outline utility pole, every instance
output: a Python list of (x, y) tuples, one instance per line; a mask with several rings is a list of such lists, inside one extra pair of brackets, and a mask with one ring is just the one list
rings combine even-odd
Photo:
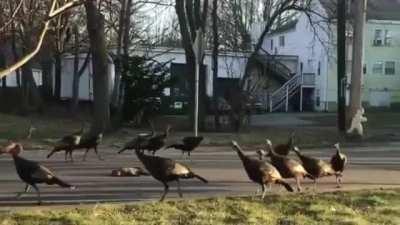
[[(358, 0), (353, 2), (355, 11), (353, 12), (354, 18), (353, 46), (352, 59), (351, 89), (350, 92), (350, 118), (353, 118), (358, 110), (360, 110), (362, 106), (362, 91), (363, 69), (363, 65), (364, 31), (364, 25), (366, 17), (366, 8), (367, 0)], [(359, 136), (363, 134), (358, 133)]]
[(337, 5), (337, 70), (338, 88), (337, 86), (338, 92), (337, 100), (338, 106), (337, 112), (338, 120), (338, 127), (339, 131), (344, 132), (346, 129), (346, 119), (345, 114), (346, 108), (345, 110), (346, 104), (346, 86), (345, 88), (346, 82), (346, 0), (338, 0)]
[(194, 136), (197, 137), (198, 135), (198, 129), (199, 109), (199, 78), (203, 56), (203, 31), (201, 28), (196, 31), (196, 36), (194, 44), (194, 50), (196, 59), (195, 76), (195, 95), (194, 114)]

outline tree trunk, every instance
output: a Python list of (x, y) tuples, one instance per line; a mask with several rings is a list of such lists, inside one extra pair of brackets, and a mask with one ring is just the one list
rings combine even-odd
[(218, 104), (218, 97), (216, 93), (217, 88), (218, 72), (218, 56), (219, 52), (218, 50), (219, 46), (218, 25), (218, 17), (217, 13), (218, 9), (218, 0), (213, 0), (212, 21), (213, 43), (212, 61), (213, 79), (213, 97), (214, 119), (214, 123), (216, 131), (220, 131), (220, 122)]
[(120, 93), (121, 74), (122, 66), (122, 61), (121, 57), (122, 45), (125, 28), (125, 22), (126, 20), (124, 19), (126, 14), (125, 12), (126, 8), (126, 0), (121, 0), (121, 9), (119, 17), (119, 24), (117, 38), (116, 60), (115, 63), (115, 77), (113, 91), (111, 99), (111, 104), (114, 109), (118, 108), (118, 101)]
[(89, 35), (91, 52), (92, 56), (93, 74), (94, 107), (94, 119), (91, 128), (92, 133), (104, 132), (105, 130), (109, 128), (110, 122), (110, 117), (109, 104), (110, 100), (109, 85), (110, 78), (108, 72), (107, 52), (104, 31), (104, 16), (98, 11), (95, 0), (88, 0), (84, 2), (87, 18), (87, 27)]
[[(353, 118), (358, 110), (361, 110), (362, 104), (361, 96), (362, 88), (363, 66), (363, 61), (362, 63), (363, 58), (364, 30), (364, 24), (366, 16), (365, 12), (366, 6), (366, 0), (360, 0), (354, 2), (355, 15), (354, 28), (353, 50), (352, 63), (351, 88), (350, 97), (350, 114), (349, 118)], [(364, 134), (358, 133), (356, 134), (361, 136)]]
[(54, 55), (55, 67), (55, 84), (54, 95), (56, 100), (60, 100), (61, 98), (61, 87), (62, 83), (61, 78), (62, 66), (62, 62), (61, 55), (57, 53)]
[(30, 62), (27, 62), (22, 68), (22, 79), (23, 97), (22, 112), (24, 113), (28, 113), (32, 108), (36, 111), (41, 111), (43, 106), (43, 104), (41, 96), (33, 76), (32, 67)]
[(42, 74), (43, 82), (43, 88), (42, 92), (44, 97), (48, 100), (52, 99), (53, 95), (53, 79), (52, 74), (53, 63), (51, 59), (45, 59), (41, 61)]
[(2, 88), (6, 88), (7, 86), (7, 82), (6, 77), (3, 77), (2, 80)]
[(127, 1), (126, 5), (127, 4), (125, 12), (124, 20), (124, 32), (122, 33), (123, 37), (123, 52), (125, 56), (129, 56), (130, 39), (129, 30), (130, 32), (131, 21), (130, 23), (131, 16), (130, 18), (132, 5), (132, 0), (125, 0)]
[(346, 117), (345, 113), (346, 109), (346, 92), (344, 84), (346, 77), (346, 0), (338, 0), (337, 3), (337, 63), (337, 80), (338, 78), (337, 87), (337, 99), (338, 107), (337, 114), (338, 118), (337, 120), (338, 130), (343, 133), (346, 129)]
[[(6, 59), (4, 54), (3, 53), (3, 49), (0, 48), (0, 69), (4, 68), (6, 64), (6, 60), (5, 62)], [(6, 88), (7, 86), (7, 81), (6, 77), (3, 77), (1, 81), (2, 81), (2, 88)]]
[[(16, 45), (16, 33), (14, 27), (13, 28), (11, 38), (11, 50), (13, 55), (14, 61), (15, 62), (17, 62), (19, 60), (19, 56)], [(21, 81), (21, 72), (20, 68), (15, 71), (16, 72), (16, 76), (17, 86), (20, 87), (22, 86)], [(21, 95), (22, 97), (22, 92)]]
[[(22, 66), (22, 77), (23, 99), (22, 112), (27, 113), (32, 110), (37, 111), (42, 111), (43, 103), (41, 95), (39, 90), (34, 79), (32, 68), (32, 62), (30, 61)], [(25, 55), (29, 54), (29, 50), (33, 48), (32, 37), (32, 31), (28, 29), (24, 34), (23, 43), (23, 48), (22, 53)]]
[(129, 34), (131, 21), (131, 16), (132, 0), (121, 0), (121, 10), (119, 20), (119, 24), (117, 50), (117, 60), (115, 66), (115, 76), (114, 87), (111, 101), (113, 112), (113, 126), (118, 127), (122, 121), (123, 113), (123, 88), (124, 84), (122, 84), (122, 72), (123, 60), (127, 57), (129, 57), (130, 38)]
[(73, 64), (74, 66), (73, 70), (74, 72), (73, 76), (72, 89), (72, 97), (71, 102), (70, 109), (72, 113), (76, 113), (78, 107), (79, 101), (79, 86), (80, 82), (79, 67), (79, 60), (80, 62), (79, 53), (79, 34), (77, 26), (74, 26), (73, 30), (74, 32), (74, 60)]

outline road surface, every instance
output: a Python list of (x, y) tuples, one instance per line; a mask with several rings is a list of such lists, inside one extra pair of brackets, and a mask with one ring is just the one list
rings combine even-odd
[[(133, 202), (158, 200), (163, 190), (163, 185), (150, 176), (140, 177), (111, 177), (110, 173), (112, 169), (124, 167), (142, 166), (132, 151), (127, 151), (120, 155), (116, 154), (117, 149), (107, 148), (101, 148), (100, 151), (106, 161), (99, 161), (92, 151), (88, 156), (88, 161), (81, 162), (83, 151), (74, 152), (75, 163), (64, 162), (64, 153), (57, 153), (50, 159), (45, 158), (47, 151), (26, 151), (22, 153), (23, 157), (39, 161), (51, 169), (61, 178), (77, 186), (76, 190), (63, 189), (56, 186), (38, 185), (42, 192), (43, 205), (71, 205), (104, 202)], [(174, 158), (187, 164), (196, 172), (209, 180), (209, 184), (204, 184), (197, 180), (185, 180), (181, 181), (184, 197), (188, 198), (222, 196), (229, 195), (244, 195), (253, 194), (259, 187), (249, 181), (236, 154), (230, 147), (202, 147), (196, 150), (192, 156), (193, 161), (181, 158), (180, 152), (175, 150), (159, 151), (158, 155)], [(343, 150), (349, 157), (350, 163), (344, 174), (343, 185), (343, 190), (386, 188), (400, 187), (400, 143), (388, 143), (383, 146), (343, 148)], [(0, 158), (0, 208), (35, 205), (36, 201), (36, 195), (34, 191), (25, 195), (20, 199), (15, 199), (15, 193), (24, 190), (24, 185), (17, 176), (12, 159), (9, 155), (3, 154)], [(318, 191), (327, 191), (336, 190), (334, 177), (320, 179), (318, 186)], [(334, 153), (333, 149), (302, 150), (307, 154), (327, 159)], [(171, 188), (167, 198), (177, 198), (176, 183), (171, 183)], [(303, 186), (306, 192), (314, 191), (312, 181), (306, 180)], [(272, 189), (272, 193), (285, 193), (284, 189), (274, 185)], [(249, 154), (254, 154), (254, 149), (247, 148)], [(292, 152), (290, 157), (297, 158)], [(294, 185), (294, 179), (289, 182)]]

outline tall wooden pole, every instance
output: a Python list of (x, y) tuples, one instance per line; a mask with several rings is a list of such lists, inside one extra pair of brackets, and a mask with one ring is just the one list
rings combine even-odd
[[(362, 106), (362, 91), (363, 65), (364, 31), (364, 25), (366, 17), (366, 8), (367, 0), (353, 1), (355, 12), (353, 13), (354, 17), (353, 53), (352, 54), (352, 70), (351, 79), (350, 102), (350, 118), (353, 118), (356, 113)], [(357, 135), (362, 135), (361, 133)]]
[(199, 28), (196, 32), (196, 38), (194, 44), (194, 50), (196, 59), (195, 68), (195, 94), (194, 113), (194, 136), (198, 137), (198, 130), (199, 110), (199, 79), (203, 54), (203, 30)]
[(338, 127), (339, 131), (344, 132), (346, 128), (345, 126), (346, 122), (345, 113), (346, 91), (345, 87), (346, 71), (346, 0), (338, 0), (337, 11), (337, 18), (338, 16), (337, 25), (337, 64), (338, 92), (337, 100), (338, 104), (337, 116), (338, 122)]

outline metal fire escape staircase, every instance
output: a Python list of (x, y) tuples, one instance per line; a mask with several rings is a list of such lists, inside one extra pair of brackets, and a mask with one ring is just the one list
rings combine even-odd
[(300, 74), (298, 74), (294, 76), (289, 80), (282, 86), (277, 90), (272, 93), (269, 97), (269, 111), (271, 112), (276, 111), (280, 109), (284, 106), (285, 106), (285, 110), (287, 113), (289, 106), (289, 101), (301, 88), (301, 78), (302, 78)]
[(261, 49), (263, 53), (257, 55), (258, 62), (261, 62), (270, 73), (275, 75), (276, 78), (281, 80), (285, 82), (280, 88), (269, 95), (268, 100), (268, 106), (270, 113), (281, 109), (284, 107), (285, 111), (287, 112), (289, 108), (289, 101), (296, 93), (300, 92), (300, 111), (302, 111), (303, 103), (302, 105), (303, 91), (302, 87), (313, 87), (315, 82), (315, 74), (294, 74), (289, 68), (273, 55), (269, 54), (268, 52), (263, 49)]

